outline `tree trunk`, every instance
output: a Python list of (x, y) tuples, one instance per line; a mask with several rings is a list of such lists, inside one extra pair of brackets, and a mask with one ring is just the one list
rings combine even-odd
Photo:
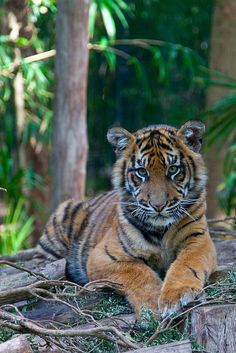
[[(235, 79), (236, 79), (236, 0), (216, 0), (212, 24), (211, 43), (210, 60), (209, 69), (219, 71)], [(220, 148), (217, 146), (212, 146), (207, 155), (207, 163), (209, 176), (208, 197), (208, 215), (210, 218), (219, 216), (220, 212), (216, 194), (216, 189), (220, 182), (223, 176), (223, 172), (224, 158), (227, 146), (227, 143)], [(211, 108), (214, 103), (230, 93), (229, 88), (210, 86), (207, 93), (207, 108)], [(214, 121), (210, 121), (209, 125), (214, 123)], [(214, 78), (214, 73), (212, 73), (212, 78)]]
[(58, 5), (57, 26), (56, 31), (57, 35), (56, 46), (57, 50), (56, 61), (56, 110), (53, 133), (54, 132), (53, 140), (52, 201), (54, 208), (62, 201), (68, 198), (73, 197), (78, 199), (83, 198), (85, 187), (87, 152), (88, 148), (87, 137), (86, 114), (87, 78), (88, 60), (88, 22), (89, 0), (59, 0)]
[(236, 327), (235, 323), (236, 319), (236, 304), (225, 304), (223, 305), (218, 305), (204, 306), (194, 309), (191, 316), (191, 335), (196, 342), (202, 347), (204, 352), (219, 353), (229, 353), (236, 352), (236, 337), (235, 333)]

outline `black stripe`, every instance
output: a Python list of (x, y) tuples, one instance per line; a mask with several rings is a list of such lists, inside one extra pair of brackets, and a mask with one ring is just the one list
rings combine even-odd
[(70, 224), (68, 232), (68, 237), (70, 240), (73, 234), (74, 220), (76, 216), (83, 204), (84, 203), (80, 201), (80, 202), (76, 204), (76, 207), (75, 205), (72, 211), (70, 220)]
[(188, 222), (182, 226), (183, 227), (178, 228), (178, 232), (182, 230), (187, 226), (190, 224), (195, 222), (198, 221), (203, 217), (204, 213), (201, 214), (196, 218), (195, 219)]
[(109, 256), (107, 257), (109, 257), (114, 261), (118, 261), (118, 259), (114, 256), (111, 254), (110, 253), (108, 250), (107, 245), (105, 245), (104, 249), (106, 254)]
[(44, 243), (40, 240), (39, 240), (38, 244), (41, 246), (44, 251), (50, 254), (56, 258), (59, 259), (61, 259), (61, 256), (60, 256), (49, 247)]
[(139, 230), (144, 239), (151, 244), (156, 246), (159, 245), (160, 240), (162, 239), (168, 228), (169, 227), (163, 227), (156, 229), (151, 229), (151, 228), (148, 224), (144, 225), (146, 224), (140, 222), (134, 217), (130, 216), (130, 214), (122, 207), (124, 217), (128, 220), (129, 223)]
[(122, 187), (125, 187), (126, 173), (126, 161), (124, 161), (121, 172), (122, 177), (121, 184)]
[(146, 241), (156, 246), (160, 245), (160, 242), (164, 235), (166, 231), (164, 228), (163, 232), (157, 232), (159, 233), (143, 230), (141, 231), (141, 235), (142, 234)]
[(188, 158), (192, 167), (194, 176), (195, 176), (196, 172), (196, 165), (192, 157), (190, 156), (188, 156)]
[(202, 281), (199, 277), (195, 269), (194, 269), (190, 266), (189, 265), (185, 265), (193, 274), (196, 278), (202, 282)]
[(165, 150), (173, 152), (173, 149), (168, 146), (168, 145), (163, 142), (159, 141), (158, 146), (165, 149)]
[(65, 223), (67, 221), (69, 214), (69, 210), (72, 203), (72, 201), (68, 202), (68, 203), (65, 209), (64, 210), (64, 215), (62, 221), (62, 223)]
[[(142, 148), (140, 151), (140, 152), (142, 155), (143, 158), (146, 153), (147, 154), (151, 153), (150, 152), (150, 148), (151, 149), (154, 147), (149, 143), (147, 144), (143, 147)], [(144, 153), (145, 151), (145, 154)]]
[[(202, 204), (203, 200), (201, 200), (202, 195), (203, 191), (203, 190), (199, 192), (199, 193), (191, 195), (193, 196), (189, 198), (193, 198), (198, 200), (194, 203), (200, 202), (198, 201), (201, 201), (201, 203), (197, 205), (197, 207), (191, 211), (191, 213), (195, 212), (204, 205)], [(194, 205), (193, 203), (189, 204), (185, 204), (183, 200), (183, 203), (182, 204), (184, 208), (188, 209), (193, 207)], [(187, 198), (186, 200), (188, 200)]]
[(184, 242), (189, 239), (192, 238), (196, 238), (197, 237), (205, 234), (205, 230), (201, 232), (195, 232), (188, 235), (187, 235), (185, 239), (183, 239), (183, 243)]
[(114, 191), (110, 192), (107, 192), (103, 193), (100, 195), (90, 200), (89, 203), (90, 208), (93, 209), (94, 207), (98, 207), (97, 204), (98, 206), (98, 202), (100, 206), (100, 201), (102, 201), (103, 202), (106, 198), (110, 196), (114, 193), (116, 192)]
[(48, 242), (55, 248), (55, 244), (53, 240), (52, 241), (51, 237), (48, 232), (47, 228), (45, 228), (43, 234), (44, 235), (45, 235)]
[(132, 167), (135, 168), (135, 163), (136, 159), (135, 155), (132, 155), (131, 159)]
[(54, 215), (52, 223), (53, 223), (53, 226), (55, 231), (55, 235), (56, 237), (62, 244), (67, 250), (68, 246), (65, 242), (64, 240), (60, 235), (61, 232), (60, 231), (58, 228), (58, 224), (56, 220), (56, 215)]
[(118, 234), (119, 238), (119, 243), (121, 246), (124, 252), (131, 257), (135, 259), (143, 261), (146, 265), (147, 263), (147, 262), (145, 258), (141, 257), (135, 255), (130, 252), (126, 245), (121, 238), (121, 236), (127, 237), (126, 238), (126, 239), (130, 244), (130, 242), (129, 238), (128, 238), (126, 233), (125, 233), (122, 225), (120, 223), (120, 229), (122, 233), (120, 235), (120, 231)]
[[(87, 277), (86, 263), (87, 263), (89, 247), (87, 245), (90, 239), (91, 235), (91, 233), (89, 233), (85, 242), (83, 245), (83, 247), (81, 250), (83, 249), (83, 256), (80, 262), (83, 273), (85, 273)], [(90, 214), (91, 213), (87, 213), (86, 217), (84, 219), (81, 224), (80, 228), (77, 234), (77, 237), (74, 237), (72, 244), (72, 245), (75, 249), (77, 245), (78, 248), (78, 236), (83, 233), (84, 229), (88, 226), (88, 221)]]
[(135, 174), (131, 174), (130, 177), (131, 180), (135, 187), (137, 187), (139, 184), (140, 178), (138, 178)]
[(170, 145), (173, 145), (173, 141), (163, 133), (159, 131), (159, 135), (165, 139)]
[[(90, 248), (90, 244), (89, 243), (91, 238), (93, 234), (93, 231), (97, 224), (97, 220), (99, 220), (101, 215), (104, 211), (105, 207), (108, 203), (109, 202), (109, 198), (107, 198), (104, 207), (101, 208), (92, 223), (91, 221), (90, 224), (91, 225), (88, 229), (87, 234), (87, 238), (83, 245), (83, 248), (80, 250), (83, 251), (83, 257), (81, 261), (81, 265), (84, 270), (85, 272), (86, 270), (86, 265), (88, 257), (88, 252)], [(80, 230), (79, 232), (82, 233), (82, 232), (88, 225), (88, 219), (90, 218), (91, 214), (91, 212), (88, 212), (88, 213), (81, 225)], [(103, 199), (99, 204), (98, 207), (103, 203)]]
[(89, 211), (84, 218), (81, 224), (80, 225), (79, 229), (76, 230), (76, 233), (74, 233), (73, 243), (75, 241), (77, 244), (78, 242), (78, 237), (83, 234), (83, 233), (85, 229), (88, 225)]
[(189, 165), (188, 161), (187, 159), (186, 163), (189, 175), (189, 182), (193, 179), (191, 167), (190, 169), (190, 163)]
[(147, 262), (145, 258), (134, 255), (129, 251), (127, 247), (124, 243), (120, 238), (119, 236), (119, 243), (121, 246), (123, 250), (128, 256), (140, 261), (140, 260), (144, 262), (146, 265), (147, 263)]

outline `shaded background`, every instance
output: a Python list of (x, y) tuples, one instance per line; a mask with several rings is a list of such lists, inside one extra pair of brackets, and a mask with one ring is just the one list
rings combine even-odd
[[(149, 124), (165, 123), (179, 127), (185, 120), (199, 118), (205, 120), (208, 128), (204, 150), (209, 171), (208, 202), (209, 218), (220, 214), (235, 215), (236, 201), (236, 142), (235, 137), (236, 115), (236, 5), (234, 0), (184, 0), (180, 1), (142, 0), (131, 1), (115, 0), (70, 0), (70, 4), (65, 0), (9, 0), (0, 2), (0, 186), (6, 188), (7, 192), (1, 191), (1, 215), (0, 253), (13, 252), (30, 243), (34, 243), (40, 234), (50, 211), (64, 196), (56, 193), (66, 187), (64, 195), (86, 197), (110, 188), (110, 177), (114, 154), (106, 139), (106, 133), (109, 126), (119, 125), (133, 132)], [(88, 136), (89, 154), (85, 145), (84, 158), (70, 166), (66, 164), (71, 149), (82, 150), (86, 141), (79, 140), (65, 144), (63, 138), (69, 136), (70, 117), (62, 114), (62, 108), (69, 102), (79, 101), (72, 121), (83, 136)], [(89, 54), (88, 72), (77, 66)], [(79, 97), (84, 86), (87, 93), (87, 102)], [(81, 89), (76, 89), (76, 81), (85, 81), (88, 77)], [(73, 185), (70, 175), (77, 176), (78, 185)], [(66, 177), (59, 177), (64, 169), (69, 171)], [(87, 175), (81, 173), (84, 169), (87, 155)], [(80, 124), (84, 118), (87, 122), (87, 128)], [(57, 53), (55, 66), (55, 48)]]

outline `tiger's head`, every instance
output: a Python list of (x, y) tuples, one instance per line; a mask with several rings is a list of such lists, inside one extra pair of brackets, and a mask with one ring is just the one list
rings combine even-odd
[(129, 218), (136, 218), (140, 224), (146, 223), (151, 227), (165, 227), (170, 225), (180, 219), (182, 215), (188, 214), (188, 208), (198, 201), (204, 193), (207, 178), (205, 166), (202, 158), (199, 152), (201, 147), (202, 140), (202, 136), (205, 130), (205, 125), (200, 121), (188, 121), (178, 129), (167, 125), (153, 125), (133, 133), (131, 133), (122, 128), (111, 128), (108, 132), (107, 137), (116, 152), (117, 158), (113, 171), (113, 183), (115, 188), (120, 196), (120, 201), (122, 208)]

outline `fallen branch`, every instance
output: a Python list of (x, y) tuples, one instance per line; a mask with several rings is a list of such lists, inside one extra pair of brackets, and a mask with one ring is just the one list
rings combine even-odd
[(221, 218), (217, 218), (207, 219), (208, 224), (209, 223), (214, 223), (225, 222), (232, 221), (236, 221), (236, 217), (234, 216), (226, 216)]
[(45, 277), (42, 273), (40, 273), (33, 271), (30, 270), (17, 264), (13, 263), (9, 261), (0, 260), (0, 265), (7, 265), (22, 271), (25, 272), (29, 273), (32, 277), (33, 276), (38, 279), (47, 279), (46, 275)]
[(21, 316), (10, 313), (4, 310), (0, 309), (0, 323), (2, 327), (6, 327), (22, 333), (29, 332), (42, 336), (43, 335), (47, 336), (60, 337), (95, 337), (99, 338), (104, 339), (113, 343), (117, 343), (123, 346), (134, 348), (140, 347), (134, 342), (125, 337), (116, 327), (112, 326), (100, 326), (86, 329), (82, 329), (78, 327), (76, 327), (65, 329), (55, 329), (43, 327), (41, 324), (32, 321)]

